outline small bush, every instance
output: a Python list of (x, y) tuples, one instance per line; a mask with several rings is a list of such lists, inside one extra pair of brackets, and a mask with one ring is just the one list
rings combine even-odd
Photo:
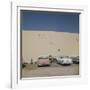
[(24, 64), (22, 64), (22, 68), (25, 68), (27, 66)]
[(23, 62), (25, 63), (22, 63), (22, 68), (25, 68), (28, 63), (27, 62)]

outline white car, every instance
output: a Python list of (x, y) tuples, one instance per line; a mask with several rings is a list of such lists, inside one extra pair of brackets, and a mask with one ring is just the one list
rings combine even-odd
[(69, 65), (73, 63), (72, 59), (70, 58), (62, 57), (64, 58), (58, 58), (57, 61), (58, 64), (67, 65)]

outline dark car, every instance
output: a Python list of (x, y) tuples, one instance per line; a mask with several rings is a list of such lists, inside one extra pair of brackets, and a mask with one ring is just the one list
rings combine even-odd
[(79, 64), (79, 56), (75, 57), (72, 57), (73, 63), (75, 64)]

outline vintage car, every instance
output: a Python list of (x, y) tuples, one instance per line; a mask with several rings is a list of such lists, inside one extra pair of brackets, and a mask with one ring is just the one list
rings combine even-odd
[(67, 57), (69, 58), (65, 57), (59, 58), (61, 57), (57, 58), (57, 62), (58, 64), (67, 65), (71, 65), (73, 63), (71, 58)]
[(50, 66), (50, 60), (47, 58), (38, 58), (37, 63), (38, 68), (40, 66)]
[(72, 60), (74, 64), (79, 64), (79, 56), (75, 57), (72, 57)]

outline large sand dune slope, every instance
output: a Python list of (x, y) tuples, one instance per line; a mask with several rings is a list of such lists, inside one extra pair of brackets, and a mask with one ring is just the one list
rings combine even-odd
[(38, 60), (36, 58), (40, 56), (45, 56), (49, 55), (58, 56), (64, 55), (63, 56), (69, 55), (67, 56), (79, 56), (79, 34), (77, 33), (60, 32), (50, 31), (27, 31), (23, 30), (22, 33), (22, 57), (25, 62), (30, 62), (30, 59), (33, 58), (34, 60)]

